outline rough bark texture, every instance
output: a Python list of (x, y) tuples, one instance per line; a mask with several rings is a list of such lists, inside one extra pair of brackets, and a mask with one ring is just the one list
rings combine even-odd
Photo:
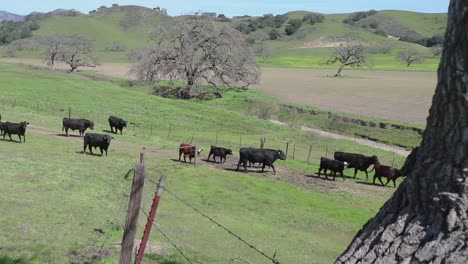
[(410, 173), (391, 198), (374, 218), (370, 220), (356, 236), (345, 252), (337, 259), (336, 263), (468, 263), (468, 154), (468, 4), (468, 0), (452, 0), (449, 7), (448, 24), (444, 49), (438, 72), (438, 82), (421, 145), (415, 154)]

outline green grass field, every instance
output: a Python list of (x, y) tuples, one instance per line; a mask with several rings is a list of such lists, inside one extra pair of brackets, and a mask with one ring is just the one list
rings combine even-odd
[[(2, 183), (0, 190), (4, 198), (0, 202), (0, 259), (17, 263), (67, 263), (70, 257), (82, 254), (86, 257), (88, 248), (108, 248), (120, 244), (130, 184), (124, 177), (135, 164), (143, 146), (155, 151), (147, 153), (148, 177), (155, 181), (162, 175), (168, 176), (166, 187), (264, 251), (271, 255), (276, 251), (281, 263), (330, 263), (343, 251), (354, 235), (367, 220), (372, 217), (390, 196), (394, 189), (371, 186), (362, 181), (364, 175), (358, 174), (361, 184), (352, 180), (332, 182), (313, 178), (314, 182), (308, 185), (287, 183), (286, 177), (295, 177), (300, 181), (309, 181), (304, 175), (316, 173), (319, 157), (337, 150), (376, 154), (384, 164), (402, 165), (404, 158), (388, 152), (361, 146), (349, 141), (321, 138), (291, 127), (283, 127), (219, 106), (244, 98), (244, 93), (227, 93), (224, 99), (212, 102), (171, 100), (149, 95), (146, 90), (123, 86), (112, 80), (94, 81), (81, 75), (31, 69), (23, 66), (0, 64), (0, 109), (3, 121), (26, 121), (30, 123), (25, 144), (1, 142)], [(231, 259), (239, 257), (252, 263), (270, 263), (233, 238), (183, 205), (165, 192), (157, 218), (158, 225), (194, 261), (202, 263), (227, 263)], [(196, 167), (173, 161), (177, 156), (178, 143), (192, 141), (206, 151), (212, 143), (229, 147), (236, 153), (240, 146), (258, 146), (259, 137), (267, 137), (266, 148), (284, 148), (286, 142), (297, 142), (296, 158), (275, 163), (280, 168), (276, 176), (266, 173), (237, 173), (225, 169), (231, 169), (236, 157), (224, 169), (204, 163)], [(80, 138), (60, 136), (61, 119), (68, 114), (70, 108), (72, 117), (81, 117), (94, 120), (97, 133), (108, 130), (107, 117), (114, 114), (139, 125), (130, 125), (122, 135), (115, 135), (107, 158), (81, 154), (82, 142)], [(162, 263), (184, 263), (183, 259), (155, 229), (150, 238), (150, 244), (163, 246), (170, 253)], [(143, 202), (143, 210), (148, 210), (156, 186), (147, 180)], [(119, 252), (114, 252), (102, 261), (115, 264)], [(311, 165), (305, 163), (309, 144), (313, 149)], [(137, 238), (141, 236), (145, 220), (141, 214)], [(346, 176), (351, 176), (353, 172), (347, 171)]]

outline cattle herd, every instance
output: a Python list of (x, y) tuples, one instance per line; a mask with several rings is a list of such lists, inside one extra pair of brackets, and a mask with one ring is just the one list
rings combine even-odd
[[(400, 170), (392, 167), (380, 164), (377, 156), (367, 156), (356, 153), (334, 152), (334, 160), (321, 156), (318, 177), (323, 170), (326, 178), (333, 175), (333, 181), (339, 172), (344, 181), (343, 171), (348, 168), (354, 169), (354, 180), (358, 171), (363, 171), (366, 175), (366, 180), (368, 180), (368, 173), (375, 169), (373, 180), (373, 184), (378, 179), (383, 187), (387, 185), (391, 180), (396, 187), (396, 178), (403, 177), (409, 172), (405, 169)], [(92, 148), (99, 148), (102, 157), (105, 151), (107, 157), (107, 152), (113, 137), (107, 134), (85, 133), (88, 128), (94, 131), (94, 124), (91, 120), (83, 119), (63, 118), (62, 125), (62, 130), (68, 138), (70, 129), (73, 131), (78, 130), (80, 137), (83, 137), (83, 154), (85, 154), (87, 147), (92, 155)], [(241, 164), (246, 172), (247, 170), (247, 162), (251, 166), (258, 163), (262, 166), (262, 173), (267, 165), (272, 169), (274, 174), (277, 174), (273, 163), (277, 160), (285, 160), (286, 157), (282, 150), (245, 147), (239, 150), (239, 159), (236, 170), (239, 171)], [(1, 115), (0, 117), (0, 134), (5, 142), (5, 136), (8, 135), (11, 141), (13, 141), (11, 135), (18, 135), (20, 144), (26, 142), (25, 130), (29, 123), (24, 121), (19, 123), (7, 122), (1, 122)], [(179, 144), (179, 162), (183, 154), (184, 162), (187, 162), (186, 158), (188, 157), (190, 162), (202, 153), (202, 149), (185, 143)], [(219, 157), (219, 163), (225, 162), (227, 155), (233, 155), (231, 149), (215, 146), (211, 146), (207, 160), (209, 161), (212, 155), (214, 163), (217, 157)], [(111, 115), (108, 119), (110, 128), (112, 133), (117, 134), (118, 129), (122, 135), (123, 128), (127, 126), (127, 121)], [(387, 179), (386, 185), (382, 182), (382, 177)], [(373, 166), (372, 170), (367, 171), (372, 164)], [(408, 167), (406, 164), (402, 167)], [(410, 160), (410, 156), (406, 161)], [(326, 171), (330, 171), (328, 175)]]

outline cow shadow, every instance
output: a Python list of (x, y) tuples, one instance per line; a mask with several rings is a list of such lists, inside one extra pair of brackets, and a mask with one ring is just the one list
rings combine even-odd
[(4, 138), (6, 139), (2, 139), (3, 142), (16, 143), (21, 144), (19, 143), (24, 143), (21, 141), (13, 139), (11, 140), (8, 138)]
[(101, 131), (109, 134), (117, 135), (120, 135), (120, 133), (115, 133), (109, 130), (105, 129)]
[(357, 184), (368, 185), (368, 186), (383, 187), (383, 188), (388, 187), (386, 188), (390, 187), (393, 188), (393, 184), (391, 185), (390, 186), (391, 182), (387, 186), (383, 186), (380, 184), (381, 183), (376, 181), (376, 183), (375, 184), (369, 181), (370, 182), (364, 181), (356, 181)]
[(261, 168), (257, 168), (256, 170), (250, 169), (244, 170), (244, 168), (242, 167), (239, 168), (239, 170), (237, 170), (237, 166), (236, 164), (235, 168), (224, 168), (225, 171), (235, 172), (246, 173), (260, 173), (258, 174), (271, 173), (269, 172), (273, 173), (273, 170), (269, 169), (271, 170), (266, 169), (262, 172)]
[(88, 156), (93, 156), (102, 157), (106, 155), (105, 154), (104, 152), (102, 156), (101, 155), (101, 154), (87, 152), (79, 151), (74, 152), (81, 155), (83, 155), (84, 154)]
[(188, 164), (194, 164), (192, 159), (192, 163), (189, 162), (187, 158), (187, 160), (185, 163), (183, 159), (179, 160), (175, 158), (173, 158), (169, 160), (171, 160), (171, 161), (179, 163)]
[[(333, 178), (333, 176), (328, 176), (328, 178), (325, 177), (325, 175), (320, 175), (320, 176), (316, 174), (311, 174), (307, 175), (306, 173), (305, 177), (310, 178), (314, 178), (316, 179), (330, 181), (334, 181)], [(342, 179), (341, 175), (340, 177), (336, 176), (335, 181), (339, 178)]]
[[(74, 134), (69, 134), (68, 137), (76, 138), (80, 138), (82, 136)], [(54, 135), (57, 135), (55, 136), (63, 137), (67, 138), (66, 134), (60, 133)]]

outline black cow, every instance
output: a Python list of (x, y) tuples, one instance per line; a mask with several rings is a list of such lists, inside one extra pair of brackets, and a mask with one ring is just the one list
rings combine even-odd
[(247, 162), (251, 162), (256, 163), (258, 162), (263, 164), (262, 167), (262, 173), (266, 165), (270, 166), (273, 170), (275, 175), (276, 173), (275, 168), (273, 164), (277, 159), (283, 160), (287, 159), (286, 158), (282, 150), (267, 149), (243, 148), (242, 147), (239, 151), (239, 160), (237, 170), (239, 170), (240, 165), (242, 162), (245, 171), (247, 171)]
[(338, 172), (340, 173), (344, 181), (345, 179), (343, 174), (343, 170), (347, 168), (348, 164), (347, 162), (340, 161), (336, 160), (332, 160), (325, 157), (321, 157), (320, 162), (320, 167), (318, 172), (318, 176), (320, 176), (321, 171), (324, 170), (325, 177), (328, 179), (327, 172), (327, 170), (330, 170), (330, 175), (328, 176), (331, 176), (333, 171), (333, 180), (335, 180), (336, 174)]
[(79, 136), (83, 136), (86, 129), (89, 128), (93, 130), (94, 130), (94, 124), (93, 122), (86, 119), (77, 119), (67, 118), (63, 118), (63, 124), (62, 131), (66, 130), (65, 131), (68, 138), (68, 130), (70, 129), (74, 131), (79, 129)]
[(216, 158), (217, 156), (220, 157), (220, 163), (222, 163), (224, 158), (224, 163), (226, 160), (226, 156), (228, 155), (232, 155), (232, 150), (230, 149), (225, 148), (221, 147), (211, 146), (208, 158), (208, 162), (212, 154), (214, 162), (216, 162)]
[(104, 149), (107, 157), (107, 151), (109, 146), (111, 142), (112, 136), (111, 136), (107, 134), (85, 133), (87, 134), (84, 137), (84, 142), (83, 153), (84, 155), (87, 147), (88, 147), (91, 154), (93, 154), (92, 151), (92, 147), (96, 148), (98, 147), (100, 148), (101, 156), (103, 156), (103, 151)]
[[(122, 134), (122, 131), (124, 127), (127, 127), (127, 121), (124, 120), (120, 118), (112, 116), (110, 116), (109, 119), (108, 119), (111, 130), (111, 132), (116, 134), (118, 129), (119, 131), (120, 129), (120, 134)], [(114, 127), (115, 128), (115, 132), (114, 133), (114, 129), (113, 131)]]
[(5, 126), (5, 122), (0, 122), (0, 135), (3, 135), (4, 134)]
[(387, 178), (387, 183), (386, 181), (385, 187), (392, 179), (395, 188), (396, 186), (396, 179), (402, 176), (404, 177), (404, 176), (400, 170), (392, 167), (391, 166), (381, 165), (377, 158), (375, 165), (374, 164), (375, 169), (375, 173), (373, 179), (373, 184), (375, 184), (375, 180), (378, 179), (383, 187), (384, 185), (381, 178), (383, 177)]
[(366, 180), (368, 180), (368, 172), (372, 172), (367, 170), (370, 166), (370, 165), (375, 164), (376, 160), (377, 160), (377, 156), (371, 156), (371, 157), (356, 153), (336, 152), (335, 151), (334, 156), (335, 160), (343, 161), (348, 163), (348, 168), (354, 168), (354, 178), (355, 180), (356, 176), (358, 170), (363, 171), (366, 173)]
[(5, 136), (8, 134), (11, 142), (12, 140), (11, 135), (13, 134), (17, 134), (21, 143), (22, 142), (21, 137), (22, 135), (23, 137), (23, 141), (25, 144), (25, 134), (27, 125), (29, 125), (30, 124), (24, 121), (25, 122), (15, 123), (13, 123), (7, 122), (3, 124), (3, 130), (4, 128), (3, 136), (3, 140), (5, 140)]

